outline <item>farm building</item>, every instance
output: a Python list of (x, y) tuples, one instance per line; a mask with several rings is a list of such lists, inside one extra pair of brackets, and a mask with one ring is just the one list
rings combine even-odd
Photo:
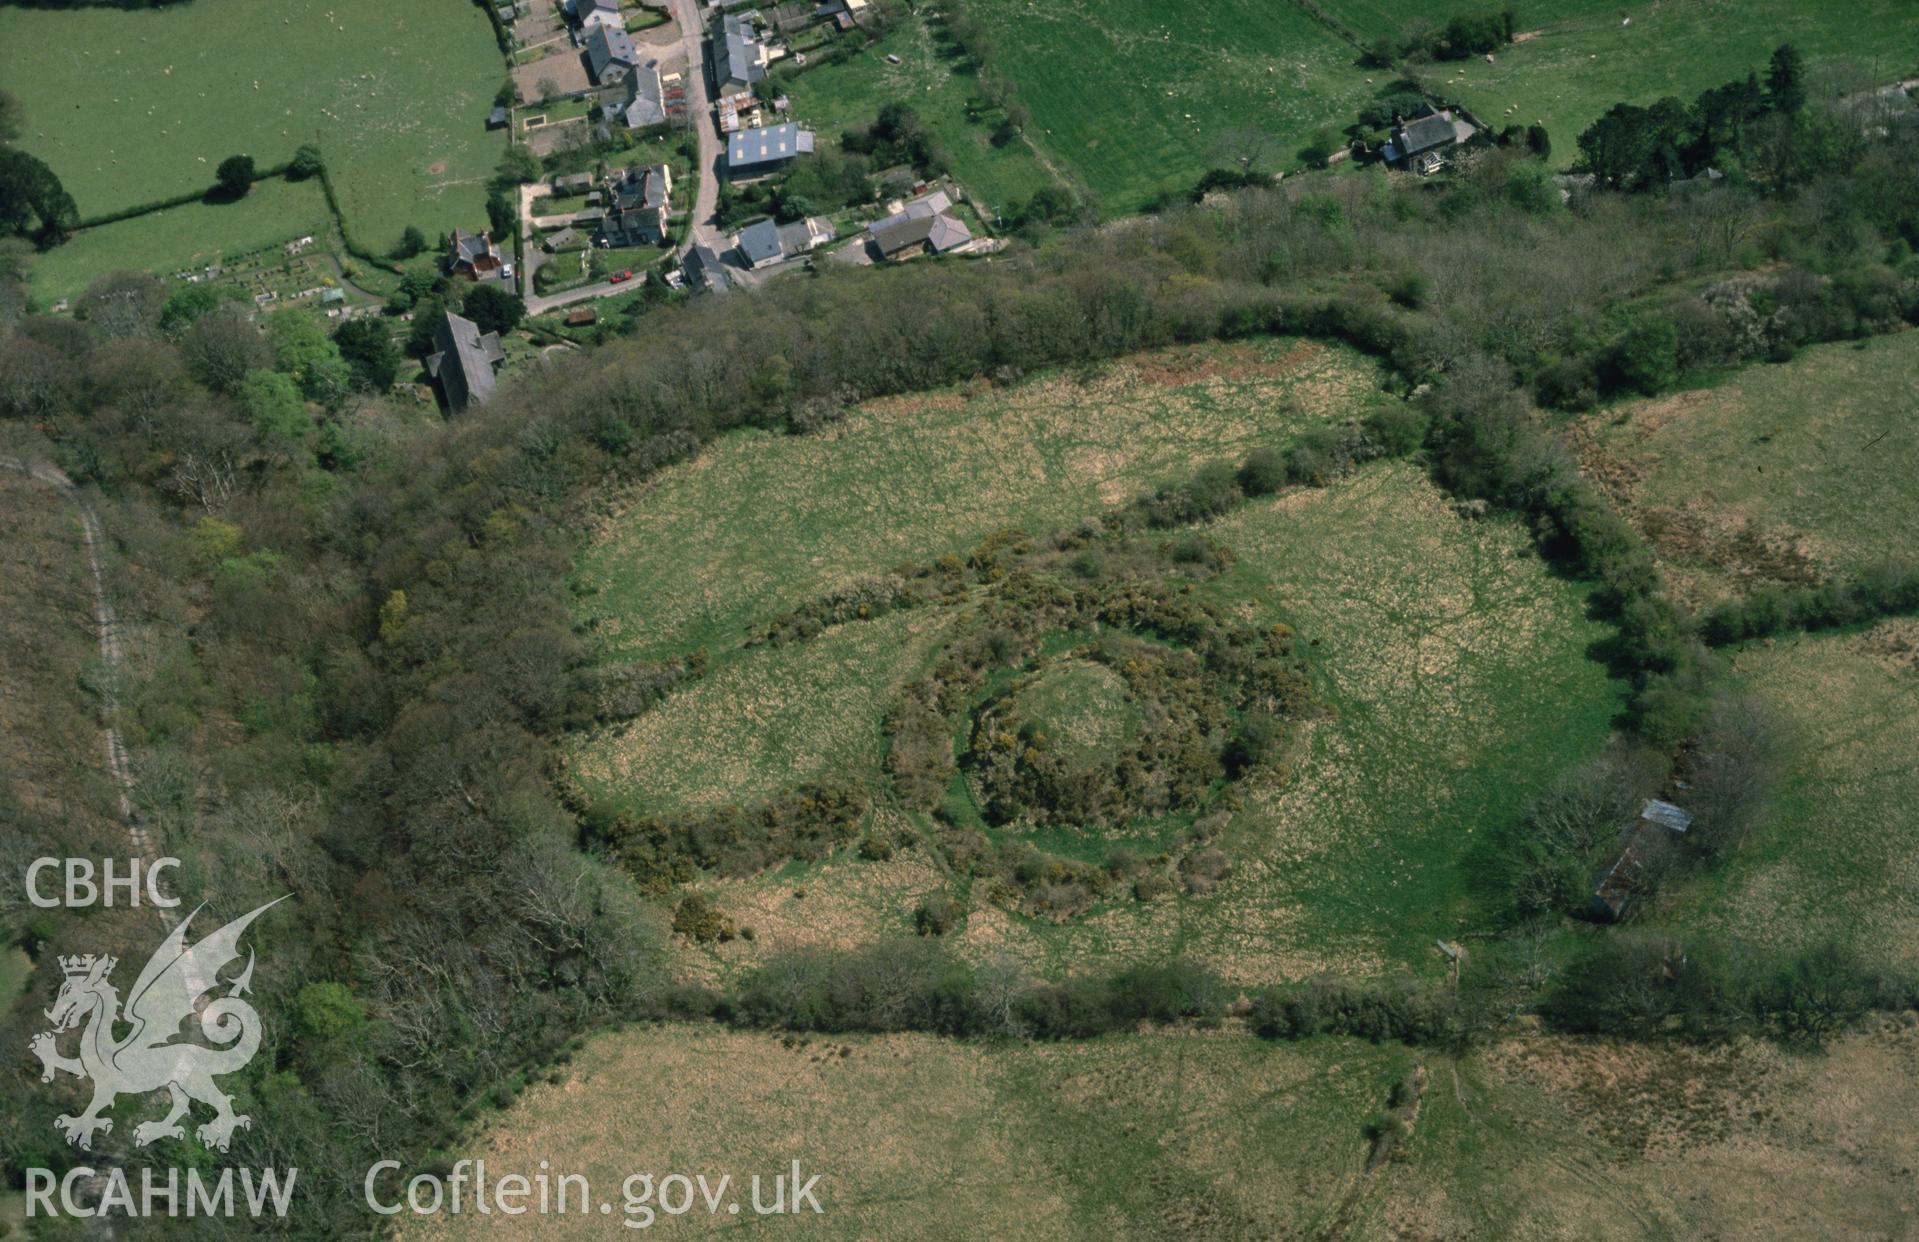
[(736, 16), (723, 13), (716, 23), (712, 43), (714, 62), (714, 77), (721, 95), (730, 95), (748, 91), (767, 76), (768, 53), (760, 38), (751, 16)]
[(946, 253), (972, 242), (971, 230), (954, 214), (951, 196), (943, 189), (906, 203), (891, 214), (868, 226), (868, 240), (880, 257), (889, 261), (901, 261), (925, 254)]
[(446, 263), (448, 274), (471, 279), (479, 279), (498, 273), (503, 262), (500, 250), (485, 233), (467, 233), (457, 228), (453, 232)]
[(569, 311), (565, 318), (565, 324), (569, 327), (577, 327), (590, 326), (597, 322), (598, 316), (596, 308), (589, 306), (579, 306)]
[(733, 177), (766, 175), (784, 169), (799, 155), (813, 153), (815, 133), (792, 123), (784, 123), (776, 126), (742, 130), (730, 136), (727, 149), (727, 170)]
[(497, 370), (505, 356), (498, 333), (482, 333), (474, 322), (451, 312), (444, 312), (435, 333), (436, 352), (425, 359), (426, 370), (437, 385), (450, 412), (460, 412), (469, 405), (488, 401), (494, 390)]
[(1476, 130), (1468, 121), (1455, 118), (1450, 111), (1434, 111), (1428, 108), (1422, 114), (1396, 124), (1382, 151), (1382, 156), (1387, 163), (1427, 175), (1446, 165), (1445, 150), (1471, 137)]
[(641, 58), (633, 41), (624, 29), (606, 25), (593, 27), (585, 41), (588, 65), (596, 82), (602, 85), (612, 85), (620, 83), (639, 66)]
[(608, 204), (597, 235), (603, 246), (661, 245), (666, 241), (670, 208), (671, 176), (669, 167), (663, 164), (628, 169), (608, 187)]
[(1620, 852), (1598, 882), (1589, 910), (1592, 917), (1609, 922), (1620, 917), (1634, 889), (1654, 862), (1670, 845), (1672, 836), (1686, 834), (1695, 817), (1684, 809), (1663, 800), (1649, 799), (1644, 803), (1639, 818), (1625, 830)]
[(688, 289), (695, 293), (725, 294), (732, 286), (733, 279), (717, 252), (707, 245), (696, 245), (688, 251), (682, 263), (682, 274)]

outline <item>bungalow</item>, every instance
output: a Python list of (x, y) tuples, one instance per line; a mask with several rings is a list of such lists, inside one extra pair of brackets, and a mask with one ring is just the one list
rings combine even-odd
[(472, 234), (466, 233), (456, 227), (453, 233), (447, 260), (447, 271), (451, 275), (477, 280), (496, 274), (501, 268), (503, 261), (500, 250), (484, 233)]
[(1420, 115), (1395, 125), (1381, 155), (1387, 163), (1412, 170), (1422, 175), (1428, 175), (1446, 165), (1445, 149), (1467, 140), (1476, 132), (1472, 124), (1462, 119), (1455, 119), (1450, 111), (1434, 111), (1428, 106)]
[(633, 41), (623, 28), (603, 24), (592, 27), (585, 40), (588, 65), (596, 82), (602, 85), (613, 85), (621, 82), (639, 66), (641, 58)]
[(474, 322), (451, 312), (444, 312), (434, 336), (436, 351), (425, 359), (426, 370), (437, 385), (450, 412), (460, 412), (469, 405), (488, 401), (494, 390), (497, 371), (504, 358), (504, 350), (497, 332), (482, 333)]
[(628, 169), (608, 186), (608, 203), (598, 231), (598, 239), (603, 246), (658, 246), (666, 242), (670, 209), (671, 173), (665, 164)]
[(969, 244), (973, 239), (969, 229), (954, 212), (951, 197), (945, 190), (937, 190), (906, 203), (890, 215), (868, 226), (868, 240), (880, 258), (890, 261), (901, 261), (922, 255), (947, 253)]
[(682, 263), (682, 273), (686, 286), (694, 293), (724, 294), (732, 287), (733, 277), (715, 251), (709, 246), (702, 244), (690, 248)]
[(714, 77), (721, 95), (730, 95), (749, 91), (767, 76), (768, 53), (758, 34), (751, 15), (739, 16), (722, 13), (715, 26), (712, 42), (714, 65)]
[(743, 130), (729, 136), (727, 151), (727, 171), (734, 178), (767, 175), (784, 169), (799, 155), (813, 153), (815, 134), (791, 122), (769, 127)]

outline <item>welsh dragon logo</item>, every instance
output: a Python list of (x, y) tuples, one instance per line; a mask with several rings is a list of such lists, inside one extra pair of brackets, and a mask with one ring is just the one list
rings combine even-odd
[[(185, 939), (193, 914), (174, 927), (137, 977), (122, 1014), (118, 992), (108, 981), (117, 959), (89, 954), (59, 959), (66, 979), (47, 1017), (55, 1026), (30, 1040), (29, 1050), (43, 1062), (42, 1082), (52, 1081), (57, 1071), (92, 1080), (95, 1094), (81, 1116), (61, 1115), (54, 1123), (69, 1142), (90, 1150), (95, 1133), (111, 1133), (112, 1119), (102, 1115), (118, 1097), (167, 1090), (171, 1106), (165, 1118), (141, 1123), (133, 1131), (134, 1142), (142, 1147), (162, 1138), (184, 1138), (183, 1120), (195, 1101), (215, 1109), (215, 1118), (195, 1130), (199, 1140), (224, 1153), (236, 1128), (250, 1127), (251, 1118), (233, 1113), (231, 1098), (215, 1085), (215, 1077), (243, 1069), (259, 1048), (262, 1026), (258, 1012), (240, 997), (248, 991), (254, 964), (251, 949), (239, 977), (222, 981), (218, 973), (240, 958), (238, 940), (249, 925), (277, 901), (232, 921), (188, 948)], [(55, 1046), (60, 1035), (84, 1024), (76, 1058), (62, 1057)], [(214, 1046), (183, 1042), (182, 1025), (196, 1015), (201, 1031)], [(124, 1037), (115, 1037), (115, 1027), (132, 1027)], [(211, 995), (225, 985), (225, 995)]]

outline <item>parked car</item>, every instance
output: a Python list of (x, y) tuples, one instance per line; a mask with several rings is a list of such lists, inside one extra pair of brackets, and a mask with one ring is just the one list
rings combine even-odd
[(630, 270), (625, 270), (610, 276), (609, 283), (622, 283), (631, 280), (634, 273)]

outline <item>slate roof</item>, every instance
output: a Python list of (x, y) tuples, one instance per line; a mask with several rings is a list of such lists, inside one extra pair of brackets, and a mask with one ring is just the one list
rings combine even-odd
[(715, 36), (716, 72), (722, 83), (735, 82), (750, 85), (766, 78), (766, 58), (751, 18), (726, 14), (721, 17)]
[(631, 128), (645, 128), (665, 123), (667, 116), (661, 79), (656, 62), (650, 61), (637, 69), (628, 77), (626, 101), (620, 110), (626, 125)]
[(586, 40), (586, 48), (590, 67), (596, 79), (600, 78), (610, 66), (617, 64), (632, 68), (639, 64), (639, 55), (631, 38), (624, 29), (608, 25), (594, 27)]
[(689, 288), (696, 292), (726, 293), (731, 287), (732, 279), (717, 253), (708, 245), (697, 245), (688, 251), (682, 265), (682, 271)]
[(741, 229), (737, 236), (736, 245), (749, 267), (756, 267), (763, 263), (777, 261), (783, 254), (778, 225), (768, 218)]
[(498, 333), (481, 333), (476, 323), (451, 312), (444, 312), (435, 333), (436, 352), (425, 360), (428, 373), (439, 382), (450, 410), (457, 412), (474, 403), (483, 403), (491, 397), (496, 386), (495, 368), (505, 357)]
[(1404, 157), (1410, 158), (1432, 148), (1453, 144), (1457, 139), (1453, 123), (1450, 117), (1444, 114), (1434, 114), (1404, 123), (1400, 128), (1396, 144)]
[(905, 204), (901, 211), (873, 223), (868, 228), (869, 235), (884, 255), (892, 255), (917, 245), (925, 244), (935, 253), (942, 253), (966, 244), (973, 239), (966, 225), (953, 214), (950, 196), (942, 189)]
[(779, 163), (814, 150), (814, 133), (789, 122), (770, 127), (742, 130), (730, 136), (728, 144), (727, 165), (730, 170), (746, 169)]

